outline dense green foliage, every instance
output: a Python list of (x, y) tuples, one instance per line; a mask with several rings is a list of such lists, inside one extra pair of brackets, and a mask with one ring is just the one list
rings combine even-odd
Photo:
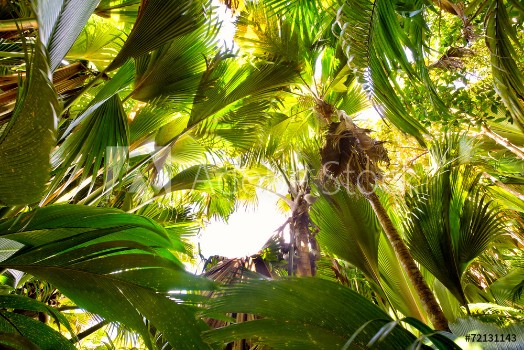
[[(421, 348), (456, 349), (467, 346), (462, 337), (470, 333), (511, 333), (524, 345), (524, 252), (524, 4), (518, 0), (237, 0), (233, 1), (183, 0), (32, 0), (0, 2), (0, 347), (12, 349), (50, 349), (142, 347), (152, 349), (304, 349)], [(278, 195), (289, 219), (255, 257), (240, 259), (208, 258), (202, 276), (187, 273), (186, 265), (199, 263), (196, 248), (189, 241), (210, 218), (226, 219), (242, 205), (257, 203), (257, 189), (275, 190), (283, 182), (289, 191)], [(223, 30), (222, 12), (234, 22), (234, 35)], [(284, 226), (289, 226), (290, 241), (283, 240)]]

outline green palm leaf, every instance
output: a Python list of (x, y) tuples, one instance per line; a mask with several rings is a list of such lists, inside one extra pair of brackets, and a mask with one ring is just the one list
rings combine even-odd
[[(309, 29), (313, 27), (312, 21), (319, 15), (318, 11), (312, 12), (302, 6), (298, 6), (295, 0), (293, 3), (279, 4), (269, 2), (247, 3), (246, 10), (242, 12), (238, 19), (235, 38), (241, 48), (266, 61), (285, 64), (296, 69), (301, 69), (308, 65), (312, 69), (314, 53), (311, 49), (315, 45)], [(305, 13), (306, 21), (293, 21), (293, 17), (282, 17), (283, 12), (297, 13), (303, 9)], [(315, 1), (307, 1), (306, 6), (312, 5)]]
[(404, 315), (416, 318), (427, 323), (427, 316), (422, 306), (419, 298), (413, 286), (409, 280), (402, 266), (401, 266), (389, 241), (382, 235), (380, 239), (378, 254), (378, 265), (381, 283), (380, 285), (384, 292), (388, 300), (394, 308)]
[[(126, 158), (129, 141), (127, 118), (120, 99), (118, 95), (114, 95), (106, 101), (84, 119), (79, 129), (68, 137), (53, 154), (52, 163), (57, 169), (51, 189), (52, 191), (65, 180), (69, 183), (80, 175), (80, 183), (90, 175), (92, 176), (91, 189), (94, 185), (100, 169), (104, 169), (104, 180), (107, 181), (111, 169), (116, 169), (116, 173), (111, 175), (118, 179)], [(94, 134), (93, 130), (100, 130)]]
[(520, 43), (509, 17), (503, 0), (497, 0), (492, 2), (485, 19), (486, 37), (486, 43), (491, 53), (491, 60), (492, 72), (495, 88), (505, 105), (524, 133), (524, 78), (516, 63), (515, 59), (517, 55), (511, 41), (520, 47)]
[(194, 98), (202, 78), (202, 74), (206, 71), (206, 58), (212, 55), (216, 39), (213, 33), (207, 33), (207, 28), (201, 27), (185, 35), (179, 36), (171, 41), (171, 43), (156, 50), (149, 55), (142, 56), (137, 61), (137, 73), (133, 98), (142, 101), (148, 101), (154, 98), (166, 97), (181, 104), (190, 104)]
[(156, 49), (173, 39), (191, 32), (203, 25), (205, 16), (204, 9), (205, 3), (200, 0), (184, 0), (180, 1), (170, 0), (142, 0), (137, 20), (127, 40), (112, 63), (108, 66), (107, 70), (112, 70), (117, 68), (123, 64), (128, 58), (132, 57), (136, 58)]
[(395, 7), (395, 2), (380, 0), (365, 1), (349, 0), (338, 10), (337, 21), (341, 29), (340, 37), (350, 67), (355, 69), (363, 85), (365, 90), (374, 102), (379, 112), (402, 131), (416, 137), (419, 143), (423, 144), (422, 133), (428, 132), (416, 119), (411, 116), (407, 107), (403, 104), (395, 78), (395, 70), (397, 65), (402, 68), (409, 78), (415, 81), (419, 79), (407, 58), (404, 48), (412, 46), (410, 40), (402, 28), (397, 18)]
[(133, 82), (135, 66), (131, 59), (124, 64), (112, 78), (99, 89), (95, 96), (81, 113), (71, 122), (63, 133), (61, 137), (62, 140), (66, 138), (71, 132), (77, 126), (86, 118), (97, 110), (98, 108), (127, 87)]
[(0, 311), (0, 326), (3, 330), (0, 333), (0, 344), (15, 346), (17, 347), (7, 347), (7, 349), (33, 349), (52, 350), (58, 347), (61, 349), (72, 350), (77, 349), (69, 340), (59, 333), (43, 323), (30, 317), (10, 312)]
[(211, 116), (218, 117), (226, 115), (233, 108), (237, 108), (241, 107), (240, 103), (246, 98), (250, 98), (249, 102), (265, 101), (275, 97), (286, 87), (296, 82), (298, 78), (298, 72), (293, 69), (281, 64), (270, 64), (266, 63), (250, 64), (240, 64), (231, 60), (225, 59), (216, 63), (216, 67), (208, 74), (202, 84), (203, 87), (207, 87), (213, 82), (213, 89), (207, 89), (203, 91), (199, 99), (196, 100), (191, 112), (190, 125), (195, 124)]
[(159, 193), (159, 196), (169, 192), (184, 190), (197, 190), (206, 191), (210, 193), (219, 193), (223, 191), (228, 194), (228, 189), (232, 189), (235, 185), (236, 172), (232, 171), (232, 169), (227, 167), (220, 167), (212, 165), (194, 165), (180, 172), (170, 179), (169, 185), (163, 188)]
[(92, 13), (98, 4), (98, 0), (52, 0), (48, 1), (38, 1), (36, 9), (39, 26), (39, 38), (48, 50), (50, 63), (50, 70), (54, 71), (60, 64), (84, 27)]
[(47, 55), (44, 46), (37, 42), (34, 49), (33, 58), (23, 86), (19, 91), (13, 115), (8, 125), (0, 134), (0, 176), (3, 180), (0, 184), (0, 204), (25, 204), (38, 201), (45, 189), (50, 176), (50, 153), (56, 142), (56, 118), (58, 107), (58, 99), (51, 81), (51, 71), (47, 61)]
[[(0, 295), (0, 308), (2, 308), (0, 320), (0, 327), (5, 334), (18, 335), (23, 336), (23, 339), (32, 343), (42, 349), (56, 349), (57, 346), (64, 349), (75, 349), (74, 345), (67, 339), (55, 330), (41, 322), (30, 317), (16, 312), (8, 311), (14, 309), (19, 310), (25, 310), (31, 313), (45, 313), (52, 317), (58, 326), (64, 325), (74, 338), (74, 332), (64, 315), (53, 308), (33, 299), (27, 297), (15, 295)], [(9, 344), (9, 342), (5, 342), (0, 336), (0, 344)]]
[[(351, 349), (365, 348), (367, 343), (387, 324), (392, 321), (390, 317), (369, 301), (351, 290), (338, 284), (320, 279), (287, 279), (276, 281), (252, 280), (227, 288), (222, 297), (212, 299), (208, 310), (205, 315), (211, 317), (216, 314), (231, 313), (250, 313), (263, 318), (232, 325), (204, 333), (204, 337), (208, 342), (224, 343), (239, 339), (256, 337), (256, 343), (273, 348), (306, 349), (339, 349), (356, 333)], [(403, 328), (387, 326), (392, 331), (379, 344), (380, 349), (403, 349), (409, 347), (417, 339)]]
[(206, 148), (192, 136), (186, 134), (177, 139), (171, 148), (171, 153), (172, 161), (178, 165), (186, 166), (189, 165), (195, 165), (202, 164), (206, 162)]
[(487, 198), (478, 183), (479, 177), (474, 175), (473, 170), (469, 165), (440, 171), (437, 175), (428, 177), (426, 182), (418, 188), (414, 188), (406, 197), (407, 205), (409, 209), (408, 219), (405, 223), (406, 239), (414, 258), (418, 261), (452, 292), (451, 293), (463, 304), (467, 303), (461, 282), (462, 276), (471, 262), (477, 257), (497, 238), (505, 232), (503, 217), (499, 216), (500, 212)]
[(312, 207), (311, 218), (320, 229), (317, 239), (324, 252), (347, 261), (360, 269), (373, 281), (379, 282), (378, 263), (378, 246), (380, 235), (380, 227), (369, 203), (362, 197), (348, 194), (345, 190), (339, 190), (335, 195), (322, 195)]
[[(173, 137), (178, 135), (183, 132), (187, 125), (188, 117), (180, 113), (175, 113), (172, 105), (163, 99), (151, 101), (144, 107), (138, 111), (135, 117), (129, 124), (130, 136), (130, 142), (133, 143), (145, 140), (156, 132), (166, 134), (166, 137), (156, 136), (161, 140), (156, 144), (163, 145), (168, 143)], [(159, 131), (163, 129), (165, 131)]]
[(203, 326), (194, 316), (191, 308), (169, 299), (169, 295), (175, 291), (188, 291), (213, 288), (211, 282), (194, 276), (186, 272), (171, 251), (179, 249), (165, 230), (151, 220), (112, 209), (94, 208), (79, 206), (51, 206), (24, 215), (16, 220), (7, 221), (0, 225), (0, 231), (4, 237), (27, 245), (19, 253), (2, 262), (2, 267), (20, 270), (50, 282), (81, 307), (98, 314), (109, 320), (121, 322), (141, 334), (147, 345), (152, 348), (148, 327), (144, 321), (144, 317), (153, 323), (171, 344), (182, 349), (196, 348), (203, 349), (208, 347), (200, 340), (200, 332)]
[(88, 22), (69, 51), (66, 56), (67, 59), (83, 60), (87, 60), (95, 64), (100, 72), (106, 67), (118, 53), (125, 40), (125, 34), (114, 25), (106, 21), (98, 20), (93, 16)]
[(499, 305), (503, 305), (520, 307), (524, 304), (524, 300), (522, 297), (522, 293), (524, 290), (524, 268), (520, 266), (515, 266), (507, 275), (500, 278), (489, 286), (490, 291)]

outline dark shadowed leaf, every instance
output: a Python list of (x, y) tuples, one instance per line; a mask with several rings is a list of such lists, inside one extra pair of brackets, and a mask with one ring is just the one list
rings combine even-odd
[[(223, 296), (211, 300), (208, 314), (234, 312), (250, 313), (263, 318), (241, 323), (206, 332), (204, 337), (207, 341), (221, 343), (256, 336), (258, 343), (272, 348), (285, 349), (329, 349), (342, 348), (347, 339), (365, 323), (375, 319), (355, 338), (355, 348), (362, 348), (384, 325), (392, 320), (389, 316), (369, 301), (351, 290), (338, 284), (320, 279), (288, 279), (276, 281), (252, 280), (227, 288)], [(395, 328), (385, 340), (380, 343), (380, 349), (404, 349), (417, 340), (412, 334), (401, 328)]]

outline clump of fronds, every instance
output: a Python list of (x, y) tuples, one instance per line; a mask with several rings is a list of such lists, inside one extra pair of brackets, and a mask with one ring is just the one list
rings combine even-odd
[(369, 134), (372, 130), (361, 128), (354, 123), (350, 117), (343, 111), (337, 111), (341, 122), (332, 122), (329, 126), (324, 146), (321, 151), (322, 166), (321, 173), (321, 177), (324, 181), (329, 178), (337, 178), (342, 175), (346, 181), (345, 186), (353, 186), (358, 185), (368, 192), (376, 182), (382, 178), (382, 171), (377, 164), (385, 162), (388, 166), (390, 161), (387, 151), (383, 145), (384, 141), (379, 141), (369, 136)]

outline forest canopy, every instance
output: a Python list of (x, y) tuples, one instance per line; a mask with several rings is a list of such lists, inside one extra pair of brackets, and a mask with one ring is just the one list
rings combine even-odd
[[(0, 343), (1, 349), (319, 349), (518, 348), (524, 344), (524, 87), (524, 3), (520, 0), (37, 0), (14, 1), (0, 0)], [(261, 190), (280, 198), (275, 210), (288, 217), (258, 253), (248, 257), (203, 256), (194, 237), (213, 219), (226, 220), (244, 206), (256, 207)], [(199, 273), (191, 273), (187, 266), (199, 266)]]

